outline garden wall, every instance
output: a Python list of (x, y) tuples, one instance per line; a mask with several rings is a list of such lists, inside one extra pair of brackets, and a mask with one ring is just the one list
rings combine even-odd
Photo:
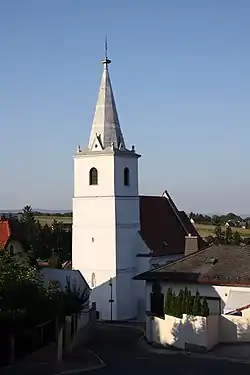
[(235, 342), (245, 342), (250, 341), (250, 317), (248, 316), (242, 316), (224, 315), (224, 314), (220, 316), (219, 338), (220, 342), (228, 342), (226, 343)]
[(183, 314), (183, 318), (181, 319), (173, 317), (174, 316), (165, 315), (165, 320), (157, 317), (148, 317), (147, 321), (146, 330), (147, 339), (152, 342), (166, 346), (172, 346), (181, 349), (192, 351), (206, 351), (212, 348), (218, 343), (219, 317), (215, 315), (206, 317), (194, 316)]

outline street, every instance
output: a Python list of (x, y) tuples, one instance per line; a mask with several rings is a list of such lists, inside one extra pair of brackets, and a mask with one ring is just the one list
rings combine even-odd
[(230, 375), (235, 375), (236, 372), (242, 375), (249, 375), (250, 371), (250, 365), (244, 364), (219, 359), (203, 358), (195, 358), (176, 351), (169, 355), (156, 353), (151, 351), (149, 346), (141, 341), (142, 332), (131, 328), (122, 328), (107, 326), (99, 326), (97, 337), (89, 345), (90, 349), (94, 351), (105, 363), (107, 367), (94, 371), (90, 374), (108, 375), (117, 374), (126, 375), (134, 373), (152, 374), (169, 372), (175, 375), (210, 375), (213, 373), (220, 373)]

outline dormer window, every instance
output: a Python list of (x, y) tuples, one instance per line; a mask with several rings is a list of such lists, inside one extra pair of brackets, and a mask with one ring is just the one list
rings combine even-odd
[(97, 169), (93, 167), (93, 168), (90, 169), (89, 174), (89, 185), (98, 185), (98, 173)]
[(128, 167), (125, 167), (124, 170), (124, 184), (125, 186), (129, 186), (130, 184), (130, 172)]

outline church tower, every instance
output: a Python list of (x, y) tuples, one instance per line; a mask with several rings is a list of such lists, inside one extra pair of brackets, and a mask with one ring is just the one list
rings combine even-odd
[(77, 152), (74, 156), (74, 180), (72, 266), (80, 271), (92, 289), (91, 300), (95, 301), (100, 315), (100, 319), (115, 320), (134, 318), (137, 314), (137, 298), (132, 278), (136, 273), (137, 265), (135, 244), (140, 226), (138, 184), (138, 160), (140, 156), (135, 152), (134, 145), (131, 150), (127, 148), (120, 125), (110, 79), (108, 67), (111, 62), (107, 56), (107, 43), (105, 49), (105, 57), (103, 61), (103, 72), (88, 145), (86, 149), (77, 148)]

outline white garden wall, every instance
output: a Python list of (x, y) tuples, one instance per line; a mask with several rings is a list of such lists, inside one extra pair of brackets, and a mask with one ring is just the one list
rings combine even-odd
[(215, 346), (218, 342), (218, 332), (219, 316), (202, 317), (198, 316), (195, 317), (184, 314), (182, 320), (165, 314), (165, 320), (157, 317), (151, 317), (147, 318), (146, 333), (148, 341), (166, 346), (170, 345), (180, 349), (187, 349), (188, 344), (204, 350), (208, 350)]
[(244, 316), (222, 315), (220, 316), (219, 337), (219, 341), (222, 342), (232, 343), (233, 342), (243, 342), (250, 341), (250, 316)]

